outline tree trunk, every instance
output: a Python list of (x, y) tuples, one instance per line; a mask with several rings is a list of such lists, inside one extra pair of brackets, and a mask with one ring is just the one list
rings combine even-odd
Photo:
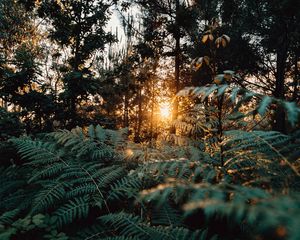
[[(175, 41), (175, 85), (174, 90), (175, 88), (175, 94), (177, 94), (180, 89), (180, 57), (181, 53), (180, 44), (180, 29), (178, 25), (179, 24), (178, 20), (179, 14), (179, 0), (176, 0), (176, 12), (175, 25), (177, 28), (175, 31), (174, 35)], [(179, 103), (177, 98), (175, 98), (173, 105), (172, 115), (172, 119), (173, 121), (177, 119), (178, 115)], [(170, 128), (170, 133), (172, 134), (176, 133), (176, 129), (174, 126)]]
[[(73, 72), (79, 72), (79, 66), (81, 62), (80, 50), (80, 46), (81, 36), (80, 37), (81, 29), (81, 11), (78, 15), (78, 27), (76, 35), (75, 44), (74, 55)], [(71, 91), (71, 95), (69, 100), (70, 102), (70, 126), (71, 128), (75, 128), (78, 123), (76, 107), (76, 100), (78, 96), (75, 96), (73, 91), (77, 84), (78, 83), (74, 82), (78, 80), (75, 77), (72, 81), (71, 87), (72, 86), (74, 86), (70, 89)]]
[(127, 94), (125, 94), (124, 99), (124, 128), (125, 128), (129, 126), (129, 102)]
[(137, 118), (137, 122), (135, 132), (135, 137), (134, 139), (136, 143), (139, 143), (141, 139), (140, 140), (140, 135), (142, 120), (142, 99), (141, 86), (138, 91), (138, 105)]
[[(180, 37), (179, 37), (177, 38), (176, 39), (175, 56), (175, 94), (177, 94), (180, 89)], [(178, 109), (179, 105), (177, 97), (174, 102), (173, 111), (173, 120), (176, 120), (178, 115)]]

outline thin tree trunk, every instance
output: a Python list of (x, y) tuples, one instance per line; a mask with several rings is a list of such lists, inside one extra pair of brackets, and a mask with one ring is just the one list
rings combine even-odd
[[(180, 89), (180, 37), (177, 37), (176, 39), (175, 56), (175, 94), (177, 94)], [(179, 104), (177, 98), (176, 98), (174, 102), (173, 113), (173, 120), (176, 120), (178, 115), (178, 106)]]
[[(175, 39), (175, 94), (177, 94), (180, 89), (180, 57), (181, 53), (180, 42), (180, 28), (178, 27), (179, 21), (178, 23), (179, 11), (179, 0), (176, 0), (176, 11), (175, 26), (177, 26), (177, 29), (174, 31), (176, 31), (174, 35)], [(172, 119), (173, 121), (177, 119), (178, 115), (179, 103), (177, 98), (175, 98), (173, 106), (172, 117)], [(175, 127), (172, 127), (170, 132), (174, 134), (176, 131)]]
[[(79, 72), (79, 66), (81, 61), (80, 58), (80, 47), (81, 35), (80, 37), (81, 31), (81, 11), (78, 15), (78, 29), (76, 35), (76, 41), (74, 57), (73, 70), (73, 72)], [(77, 96), (74, 95), (74, 92), (71, 92), (70, 103), (70, 127), (72, 128), (76, 127), (77, 123), (78, 123), (77, 119), (76, 102)], [(75, 78), (71, 80), (73, 81), (77, 81), (77, 79)], [(71, 86), (73, 86), (77, 84), (73, 82)], [(75, 89), (73, 88), (74, 89), (69, 89), (72, 91)]]
[(127, 94), (125, 94), (124, 99), (124, 126), (125, 128), (129, 126), (129, 102)]
[(138, 103), (137, 120), (135, 136), (135, 142), (140, 142), (140, 135), (142, 120), (142, 101), (141, 86), (138, 91)]
[(153, 143), (153, 134), (154, 118), (154, 100), (155, 96), (154, 87), (154, 81), (152, 78), (151, 83), (151, 89), (152, 87), (151, 92), (152, 92), (151, 99), (151, 109), (150, 126), (150, 146), (152, 149)]

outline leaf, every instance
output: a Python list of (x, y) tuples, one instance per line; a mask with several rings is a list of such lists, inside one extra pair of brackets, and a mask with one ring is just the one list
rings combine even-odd
[(226, 70), (222, 72), (224, 72), (224, 74), (234, 75), (235, 72), (231, 70)]
[(204, 56), (204, 58), (203, 59), (207, 66), (208, 64), (209, 66), (210, 58), (208, 56)]
[(93, 125), (90, 125), (88, 128), (88, 135), (91, 139), (95, 139), (95, 130)]
[(235, 87), (232, 91), (231, 95), (231, 99), (232, 103), (235, 103), (238, 92), (239, 94), (240, 89), (238, 86), (236, 89)]
[(43, 214), (38, 214), (32, 217), (32, 221), (36, 226), (40, 226), (44, 223), (45, 217)]
[(271, 97), (267, 96), (265, 96), (261, 102), (257, 110), (259, 114), (263, 117), (265, 114), (268, 107), (271, 103), (273, 99)]
[(230, 81), (232, 79), (232, 75), (227, 73), (224, 74), (224, 79), (226, 79), (226, 81)]
[(99, 125), (97, 125), (95, 131), (97, 139), (101, 142), (104, 142), (106, 138), (106, 133), (104, 129)]
[(218, 90), (217, 96), (221, 96), (220, 95), (224, 94), (224, 93), (228, 86), (227, 84), (220, 86), (220, 88)]
[(218, 88), (216, 85), (213, 85), (209, 88), (208, 89), (205, 93), (206, 94), (202, 97), (202, 101), (207, 97)]
[(217, 48), (219, 48), (222, 40), (222, 38), (220, 37), (215, 40), (215, 45), (216, 43)]
[(223, 47), (226, 47), (226, 43), (227, 44), (225, 39), (223, 37), (221, 41)]
[(191, 68), (192, 66), (193, 70), (197, 71), (202, 65), (203, 61), (203, 57), (199, 57), (201, 58), (197, 58), (193, 59), (192, 63), (191, 64)]
[(192, 93), (193, 95), (193, 91), (195, 88), (193, 87), (185, 87), (185, 88), (179, 91), (176, 95), (178, 97), (185, 96), (183, 97), (190, 96)]
[(202, 42), (205, 43), (208, 39), (209, 35), (207, 34), (202, 37)]
[(55, 216), (59, 217), (58, 218), (56, 223), (59, 228), (63, 225), (71, 223), (76, 219), (79, 219), (86, 218), (88, 214), (89, 210), (89, 205), (86, 197), (82, 197), (84, 198), (76, 198), (72, 200), (71, 200), (66, 204), (61, 207), (55, 212)]
[(203, 61), (203, 57), (201, 57), (197, 59), (194, 66), (196, 71), (201, 68)]
[(297, 124), (298, 118), (300, 111), (295, 102), (284, 102), (284, 104), (283, 105), (287, 113), (287, 117), (289, 122), (292, 126), (295, 126), (296, 122)]
[(222, 38), (226, 40), (228, 44), (230, 41), (230, 37), (227, 35), (223, 34), (222, 37)]
[(224, 78), (224, 74), (219, 74), (215, 77), (214, 82), (218, 85), (222, 83)]

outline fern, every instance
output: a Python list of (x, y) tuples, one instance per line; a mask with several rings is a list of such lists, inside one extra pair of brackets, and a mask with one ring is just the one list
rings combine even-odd
[[(281, 191), (286, 190), (285, 185), (294, 184), (296, 191), (298, 177), (295, 171), (299, 169), (297, 150), (299, 146), (298, 135), (288, 136), (273, 132), (255, 131), (251, 132), (237, 131), (225, 131), (222, 143), (213, 135), (208, 135), (216, 123), (211, 120), (211, 126), (206, 128), (182, 129), (190, 134), (200, 134), (194, 138), (190, 147), (175, 147), (169, 144), (154, 149), (130, 143), (125, 147), (126, 131), (117, 132), (91, 126), (87, 129), (78, 129), (53, 133), (40, 140), (16, 139), (12, 141), (25, 161), (25, 167), (10, 167), (0, 172), (1, 183), (0, 194), (1, 198), (0, 208), (1, 212), (0, 223), (9, 228), (14, 224), (16, 218), (24, 219), (35, 214), (48, 213), (54, 228), (63, 228), (75, 239), (216, 239), (213, 225), (221, 221), (230, 229), (235, 227), (246, 226), (237, 237), (230, 231), (227, 238), (238, 238), (256, 226), (255, 234), (264, 234), (267, 229), (276, 229), (283, 225), (292, 236), (297, 236), (295, 215), (287, 216), (286, 212), (293, 210), (298, 214), (297, 193), (293, 198), (276, 194), (274, 187)], [(214, 144), (223, 146), (224, 166), (220, 168), (217, 160), (219, 152), (207, 152), (209, 143), (212, 151)], [(191, 216), (197, 216), (201, 210), (204, 214), (200, 219), (201, 226), (191, 229), (192, 224), (187, 221)], [(87, 219), (100, 219), (82, 228), (76, 227)], [(261, 189), (246, 187), (253, 185), (258, 186), (265, 183), (272, 193)], [(199, 150), (199, 140), (205, 131), (205, 146)], [(124, 149), (131, 149), (134, 156), (120, 156)], [(133, 165), (121, 161), (124, 159), (128, 162), (131, 157), (136, 160)], [(192, 117), (186, 121), (191, 127), (194, 123)], [(280, 201), (282, 206), (275, 210)], [(227, 89), (220, 89), (219, 95)], [(58, 232), (53, 235), (49, 233), (54, 239)], [(212, 87), (209, 91), (218, 91)], [(125, 213), (125, 209), (132, 214)], [(272, 213), (279, 217), (272, 217)], [(287, 161), (295, 168), (290, 167)], [(265, 209), (268, 213), (262, 214)], [(71, 225), (73, 230), (69, 230)]]
[(0, 225), (9, 224), (13, 223), (13, 219), (17, 216), (20, 211), (19, 209), (13, 209), (15, 210), (8, 211), (3, 213), (0, 217)]
[(134, 237), (126, 237), (122, 236), (118, 236), (116, 237), (111, 237), (101, 238), (101, 240), (138, 240), (138, 238)]
[(299, 144), (293, 143), (291, 137), (275, 132), (270, 131), (268, 132), (261, 131), (245, 132), (235, 130), (237, 131), (229, 131), (224, 134), (228, 137), (222, 143), (225, 149), (224, 153), (227, 158), (224, 165), (230, 173), (234, 173), (235, 169), (242, 173), (244, 168), (247, 171), (252, 171), (252, 175), (256, 170), (257, 174), (252, 177), (254, 178), (261, 177), (265, 179), (272, 179), (276, 180), (277, 184), (282, 184), (284, 179), (286, 179), (287, 173), (290, 177), (290, 181), (295, 181), (295, 178), (291, 178), (294, 175), (297, 179), (299, 176), (299, 163), (289, 156), (294, 156), (294, 152), (299, 148)]
[(122, 213), (111, 214), (100, 217), (100, 221), (109, 226), (113, 226), (115, 229), (119, 231), (121, 235), (126, 236), (133, 236), (139, 239), (150, 239), (151, 235), (144, 229), (143, 224), (144, 224), (142, 220), (137, 216), (135, 216), (121, 212)]
[(89, 158), (95, 160), (104, 160), (108, 158), (114, 158), (116, 155), (116, 151), (113, 150), (124, 144), (124, 139), (127, 133), (127, 130), (121, 130), (117, 131), (105, 130), (99, 126), (89, 126), (87, 135), (83, 129), (78, 127), (70, 131), (64, 130), (50, 134), (58, 143), (69, 149), (78, 157), (84, 157)]
[[(266, 113), (268, 106), (272, 103), (277, 104), (275, 105), (281, 106), (285, 109), (289, 123), (294, 127), (299, 120), (300, 110), (296, 103), (284, 101), (282, 100), (267, 96), (267, 97), (257, 93), (238, 87), (231, 87), (228, 85), (216, 85), (214, 84), (210, 86), (198, 87), (193, 88), (189, 87), (182, 90), (177, 94), (178, 97), (185, 96), (185, 97), (190, 96), (198, 98), (201, 97), (202, 102), (203, 101), (210, 96), (217, 97), (221, 95), (225, 95), (227, 94), (231, 95), (231, 100), (235, 107), (234, 111), (236, 111), (245, 103), (256, 99), (256, 106), (254, 110), (258, 112), (262, 117)], [(218, 94), (213, 95), (216, 91)]]
[(183, 240), (194, 239), (206, 239), (206, 231), (198, 231), (192, 232), (187, 229), (183, 228), (161, 227), (163, 226), (156, 227), (152, 227), (148, 224), (146, 224), (141, 218), (122, 212), (115, 214), (111, 214), (100, 217), (101, 221), (110, 226), (114, 226), (114, 227), (122, 236), (129, 237), (135, 237), (138, 239), (154, 239), (158, 240), (162, 239), (166, 240), (173, 239)]
[(151, 223), (154, 225), (161, 225), (174, 227), (183, 225), (183, 222), (182, 213), (178, 210), (174, 208), (167, 202), (165, 202), (162, 206), (158, 207), (159, 206), (154, 206), (152, 213)]
[(43, 186), (42, 190), (37, 193), (33, 200), (32, 205), (33, 206), (31, 211), (34, 215), (34, 213), (39, 213), (43, 212), (47, 210), (51, 207), (57, 202), (61, 201), (65, 197), (66, 193), (65, 188), (68, 184), (63, 182), (51, 182), (49, 183), (43, 183), (42, 188)]
[(74, 239), (79, 240), (94, 240), (109, 238), (107, 233), (109, 233), (114, 229), (109, 229), (108, 227), (98, 223), (96, 223), (78, 232)]
[(62, 161), (65, 165), (69, 165), (61, 158), (62, 152), (58, 151), (55, 144), (51, 142), (34, 141), (26, 139), (12, 139), (11, 142), (15, 145), (17, 146), (18, 151), (20, 154), (22, 158), (26, 159), (31, 160), (28, 164), (32, 165), (41, 164), (47, 164), (52, 163), (58, 161)]
[(44, 169), (38, 169), (34, 171), (32, 175), (28, 181), (29, 183), (37, 181), (41, 179), (54, 177), (60, 174), (66, 169), (66, 164), (64, 163), (62, 163), (58, 162), (60, 163), (55, 163), (51, 165), (46, 165)]
[(140, 189), (142, 189), (142, 185), (140, 179), (135, 176), (131, 178), (129, 177), (125, 177), (121, 179), (116, 183), (113, 185), (112, 190), (109, 194), (108, 197), (108, 199), (114, 200), (115, 199), (119, 200), (123, 198), (129, 198), (136, 197), (138, 194)]
[(86, 218), (88, 215), (89, 210), (89, 206), (88, 199), (84, 197), (85, 198), (76, 198), (73, 200), (71, 200), (66, 204), (55, 211), (54, 215), (57, 216), (57, 221), (56, 223), (59, 228), (63, 225), (71, 223), (75, 220), (78, 219)]

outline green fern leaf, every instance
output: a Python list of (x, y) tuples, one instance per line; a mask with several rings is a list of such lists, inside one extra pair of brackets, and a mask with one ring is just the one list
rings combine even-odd
[(66, 204), (61, 207), (55, 211), (54, 215), (57, 216), (57, 220), (56, 225), (59, 227), (73, 222), (74, 220), (79, 219), (86, 218), (88, 214), (89, 210), (89, 206), (88, 199), (85, 197), (81, 198), (76, 198), (72, 200), (71, 200)]
[(284, 102), (284, 108), (286, 109), (288, 120), (292, 126), (296, 126), (294, 125), (298, 122), (299, 118), (300, 110), (297, 106), (295, 102)]
[(43, 185), (43, 189), (39, 192), (38, 192), (33, 200), (32, 209), (31, 211), (33, 214), (38, 213), (45, 211), (50, 207), (54, 205), (54, 203), (64, 198), (66, 193), (65, 190), (65, 186), (66, 188), (67, 184), (63, 182), (55, 182), (49, 184)]
[(267, 96), (265, 96), (260, 103), (260, 104), (257, 110), (259, 114), (263, 117), (265, 114), (269, 105), (272, 103), (273, 99), (271, 97)]

